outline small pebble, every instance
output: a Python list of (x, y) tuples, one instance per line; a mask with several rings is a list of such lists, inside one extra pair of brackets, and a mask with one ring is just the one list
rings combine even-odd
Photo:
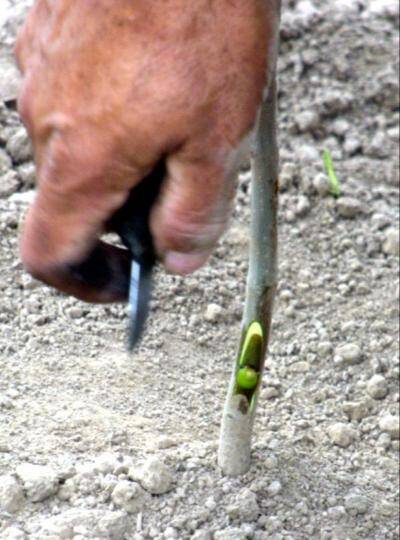
[(139, 468), (131, 467), (129, 470), (129, 477), (134, 480), (138, 480), (143, 488), (150, 493), (154, 495), (164, 494), (172, 489), (173, 477), (170, 468), (166, 465), (157, 457), (152, 457)]
[(39, 502), (44, 500), (47, 498), (56, 494), (59, 486), (58, 478), (55, 472), (50, 467), (30, 464), (31, 463), (24, 463), (16, 467), (16, 474), (22, 482), (27, 496), (32, 502)]
[(263, 392), (263, 398), (267, 399), (268, 400), (278, 397), (280, 394), (280, 393), (279, 389), (274, 387), (268, 386)]
[(12, 513), (19, 511), (22, 507), (25, 501), (23, 489), (21, 484), (17, 480), (14, 476), (8, 475), (0, 476), (0, 511)]
[[(342, 118), (336, 118), (331, 127), (331, 132), (337, 135), (342, 137), (346, 135), (349, 131), (351, 126), (350, 125), (350, 124), (346, 119)], [(337, 6), (338, 1), (335, 5), (336, 8)], [(344, 1), (348, 1), (350, 0), (346, 0)]]
[(300, 217), (304, 217), (309, 211), (311, 207), (309, 199), (306, 196), (302, 195), (303, 196), (299, 196), (296, 206), (295, 211), (296, 215)]
[(323, 111), (323, 113), (329, 116), (334, 116), (341, 112), (346, 111), (354, 100), (354, 98), (350, 92), (344, 92), (337, 89), (327, 89), (322, 97), (321, 104)]
[(339, 215), (346, 218), (353, 218), (359, 214), (363, 211), (363, 207), (359, 200), (353, 197), (342, 197), (338, 199), (336, 204), (337, 210)]
[(333, 351), (333, 346), (331, 342), (329, 341), (323, 341), (318, 344), (317, 349), (318, 355), (323, 358), (327, 357), (331, 355)]
[(346, 136), (343, 146), (345, 153), (349, 155), (353, 155), (358, 152), (362, 148), (362, 144), (361, 140), (356, 137), (349, 135), (350, 136)]
[(222, 313), (222, 307), (217, 304), (213, 303), (212, 303), (208, 305), (204, 314), (204, 319), (207, 321), (211, 322), (215, 322), (219, 320)]
[(325, 174), (321, 173), (317, 175), (316, 175), (313, 181), (313, 185), (318, 194), (323, 197), (327, 196), (330, 192), (330, 184), (328, 178)]
[(268, 494), (273, 497), (280, 493), (282, 490), (282, 485), (280, 481), (279, 480), (275, 480), (271, 482), (267, 489)]
[(364, 153), (367, 155), (378, 158), (386, 158), (389, 154), (389, 142), (386, 134), (382, 131), (376, 132), (371, 141), (369, 141), (364, 147)]
[(12, 158), (14, 162), (19, 163), (29, 161), (32, 157), (32, 149), (30, 141), (27, 133), (25, 128), (21, 127), (10, 137), (7, 143), (6, 148), (7, 152)]
[(75, 494), (77, 490), (77, 487), (74, 481), (70, 479), (67, 479), (61, 486), (57, 494), (57, 498), (61, 500), (62, 501), (68, 501), (72, 499)]
[(0, 147), (0, 175), (2, 175), (6, 173), (11, 169), (12, 165), (12, 161), (10, 157), (7, 152)]
[(379, 423), (379, 427), (381, 431), (389, 434), (392, 439), (399, 439), (400, 429), (399, 425), (400, 421), (399, 416), (397, 415), (386, 414), (380, 419)]
[(335, 356), (341, 357), (344, 363), (349, 365), (353, 365), (358, 364), (362, 362), (363, 358), (362, 352), (358, 344), (354, 343), (347, 343), (336, 348), (335, 352)]
[(289, 209), (285, 212), (284, 217), (286, 222), (288, 223), (292, 223), (296, 220), (296, 216), (294, 212), (290, 209)]
[(385, 398), (388, 392), (388, 388), (386, 378), (379, 374), (376, 374), (371, 377), (367, 384), (367, 392), (372, 398), (377, 399), (381, 399)]
[(19, 189), (19, 184), (18, 175), (13, 170), (9, 170), (0, 176), (0, 199), (8, 197), (14, 193)]
[(26, 162), (18, 167), (18, 175), (22, 182), (25, 188), (31, 188), (35, 185), (36, 179), (36, 172), (35, 165), (31, 162)]
[(67, 313), (71, 319), (79, 319), (83, 317), (84, 313), (83, 309), (78, 306), (73, 306), (67, 310)]
[(246, 534), (240, 529), (238, 528), (231, 527), (229, 528), (223, 529), (215, 532), (213, 536), (213, 540), (246, 540), (247, 538)]
[(306, 132), (311, 131), (319, 126), (320, 120), (318, 113), (314, 110), (307, 110), (299, 113), (295, 116), (294, 120), (300, 132)]
[(338, 422), (329, 427), (328, 432), (329, 438), (333, 444), (343, 448), (347, 448), (354, 441), (355, 437), (355, 433), (351, 426), (347, 424)]
[(260, 512), (259, 506), (257, 500), (256, 494), (247, 488), (244, 488), (238, 492), (236, 496), (235, 501), (232, 505), (227, 508), (227, 512), (232, 519), (240, 518), (243, 521), (251, 521), (257, 518)]
[(211, 533), (207, 530), (198, 530), (191, 536), (190, 540), (212, 540), (212, 538)]
[(368, 499), (364, 496), (360, 494), (350, 494), (345, 497), (344, 505), (347, 512), (353, 516), (365, 514), (368, 509)]
[(292, 186), (297, 173), (298, 168), (295, 163), (290, 161), (283, 163), (282, 169), (279, 176), (279, 183), (281, 191), (289, 190)]
[(166, 528), (163, 534), (165, 539), (177, 539), (178, 537), (178, 533), (176, 529), (170, 526)]
[(6, 528), (2, 534), (1, 539), (2, 540), (24, 540), (27, 538), (23, 530), (15, 526), (11, 526), (11, 527)]
[(297, 157), (300, 163), (314, 163), (318, 162), (320, 158), (318, 150), (313, 146), (305, 144), (304, 144), (300, 146), (296, 149), (296, 151)]
[(378, 506), (378, 511), (382, 516), (386, 517), (390, 517), (395, 515), (398, 510), (398, 505), (389, 501), (383, 501), (382, 500)]
[(111, 496), (112, 500), (116, 506), (120, 507), (129, 513), (137, 513), (143, 510), (149, 496), (141, 487), (138, 483), (125, 480), (121, 480), (115, 487)]
[(359, 421), (368, 416), (369, 415), (369, 411), (368, 407), (365, 403), (361, 402), (345, 402), (343, 406), (343, 410), (350, 420), (355, 421)]
[(385, 450), (389, 448), (391, 445), (391, 436), (387, 433), (381, 433), (378, 438), (377, 441), (377, 445), (385, 449)]

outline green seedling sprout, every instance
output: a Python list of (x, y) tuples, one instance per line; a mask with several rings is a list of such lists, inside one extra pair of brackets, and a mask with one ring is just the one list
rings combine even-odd
[(340, 188), (338, 179), (335, 172), (331, 155), (328, 149), (325, 148), (323, 151), (323, 162), (325, 170), (329, 180), (330, 188), (330, 193), (335, 197), (339, 197), (340, 193)]

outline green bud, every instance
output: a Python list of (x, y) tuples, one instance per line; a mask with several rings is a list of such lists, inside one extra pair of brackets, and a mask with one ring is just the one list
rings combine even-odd
[(248, 390), (254, 389), (257, 384), (258, 380), (258, 373), (250, 367), (246, 366), (239, 369), (236, 374), (236, 381), (239, 387)]

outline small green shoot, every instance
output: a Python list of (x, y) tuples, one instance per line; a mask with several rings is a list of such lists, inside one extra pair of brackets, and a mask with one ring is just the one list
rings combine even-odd
[(245, 339), (239, 357), (239, 367), (249, 366), (257, 370), (259, 369), (260, 360), (262, 352), (263, 340), (263, 330), (261, 324), (257, 321), (253, 321), (249, 326), (247, 330)]
[(236, 374), (236, 381), (238, 385), (241, 389), (250, 390), (254, 389), (256, 387), (258, 380), (258, 373), (252, 368), (248, 366), (239, 369)]
[(325, 148), (323, 151), (323, 159), (324, 167), (328, 177), (330, 186), (330, 192), (335, 198), (339, 197), (340, 193), (340, 188), (338, 179), (335, 172), (331, 156), (329, 150)]

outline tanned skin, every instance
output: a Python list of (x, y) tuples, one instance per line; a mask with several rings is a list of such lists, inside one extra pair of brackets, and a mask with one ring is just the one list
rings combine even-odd
[[(150, 172), (161, 159), (165, 161), (166, 173), (161, 192), (151, 213), (150, 225), (158, 256), (169, 272), (190, 273), (205, 263), (228, 221), (237, 172), (248, 137), (254, 127), (262, 98), (269, 81), (269, 58), (273, 56), (277, 18), (277, 0), (36, 0), (18, 36), (15, 52), (23, 78), (19, 99), (19, 110), (33, 143), (38, 181), (37, 196), (26, 217), (21, 240), (21, 256), (26, 269), (39, 279), (67, 293), (90, 302), (111, 302), (126, 299), (129, 265), (126, 252), (98, 242), (111, 216), (126, 200), (130, 190)], [(105, 265), (111, 272), (107, 283), (83, 283), (76, 271), (80, 264), (86, 264), (95, 250), (97, 268)]]

